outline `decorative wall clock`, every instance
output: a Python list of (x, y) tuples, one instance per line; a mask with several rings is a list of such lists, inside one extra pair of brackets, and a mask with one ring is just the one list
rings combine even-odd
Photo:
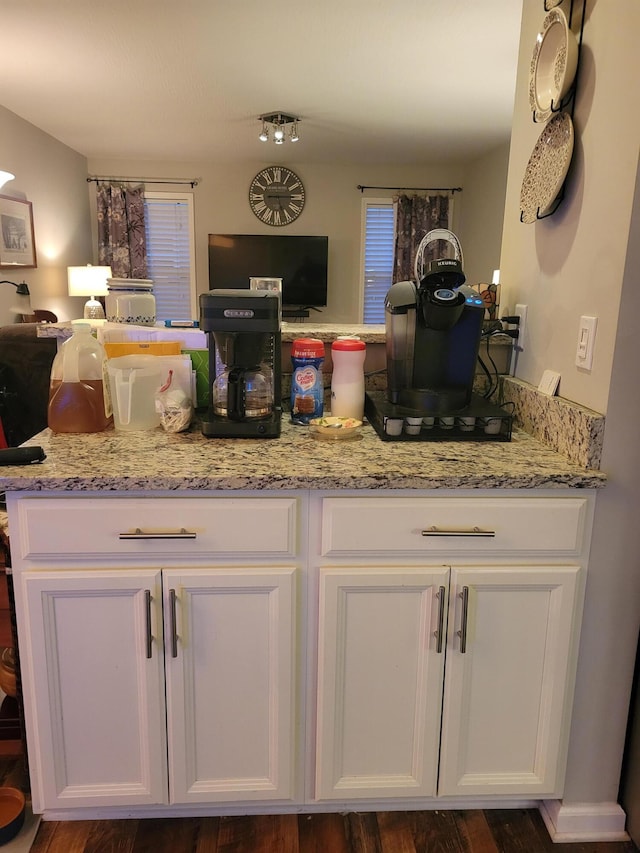
[(303, 210), (305, 202), (305, 191), (301, 180), (294, 172), (287, 168), (279, 166), (270, 166), (261, 170), (252, 180), (249, 191), (249, 204), (254, 214), (264, 223), (271, 226), (281, 226), (288, 225), (299, 217)]

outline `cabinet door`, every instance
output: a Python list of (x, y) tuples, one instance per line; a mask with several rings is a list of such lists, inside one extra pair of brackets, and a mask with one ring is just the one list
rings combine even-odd
[(28, 727), (29, 761), (33, 784), (34, 810), (80, 806), (110, 806), (167, 803), (166, 744), (160, 572), (151, 570), (92, 570), (88, 576), (72, 571), (28, 572), (23, 577), (29, 630), (28, 648), (20, 651), (32, 659), (27, 669), (29, 681), (25, 686)]
[(427, 570), (420, 568), (323, 569), (320, 576), (318, 711), (316, 746), (316, 799), (399, 798), (435, 795), (444, 661), (443, 636), (449, 571), (446, 567)]
[[(577, 642), (576, 609), (579, 593), (579, 567), (546, 567), (452, 569), (439, 790), (439, 795), (524, 794), (532, 796), (551, 795), (559, 791), (567, 744), (567, 726)], [(462, 636), (466, 610), (466, 637)]]
[(167, 693), (171, 801), (177, 803), (277, 799), (291, 798), (293, 792), (294, 716), (294, 645), (295, 569), (291, 568), (237, 568), (164, 571)]

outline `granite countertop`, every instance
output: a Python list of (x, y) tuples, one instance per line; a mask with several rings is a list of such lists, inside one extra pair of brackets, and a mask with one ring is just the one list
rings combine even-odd
[[(308, 322), (302, 323), (283, 321), (281, 327), (282, 342), (290, 342), (301, 337), (314, 337), (326, 342), (332, 342), (339, 335), (357, 336), (366, 343), (385, 343), (385, 324), (328, 324)], [(165, 338), (174, 337), (179, 338), (182, 333), (197, 337), (198, 330), (180, 328), (167, 328), (162, 324), (146, 326), (112, 323), (102, 320), (89, 321), (94, 328), (125, 333), (132, 330), (142, 337), (147, 336), (150, 340), (155, 336)], [(38, 337), (52, 337), (64, 340), (72, 335), (72, 325), (70, 321), (51, 324), (39, 324), (37, 331)]]
[(169, 434), (160, 429), (143, 432), (107, 431), (93, 434), (57, 435), (46, 429), (25, 444), (42, 446), (47, 457), (44, 462), (25, 466), (7, 466), (0, 468), (0, 489), (4, 491), (97, 491), (182, 490), (385, 489), (598, 488), (605, 485), (606, 477), (601, 471), (582, 468), (523, 431), (514, 430), (511, 442), (485, 441), (381, 441), (370, 425), (364, 425), (359, 439), (343, 441), (314, 440), (306, 427), (294, 426), (284, 414), (280, 439), (206, 439), (195, 423), (187, 433)]
[(299, 323), (283, 321), (281, 332), (282, 342), (290, 342), (300, 337), (309, 338), (315, 338), (327, 342), (333, 342), (337, 336), (356, 336), (366, 343), (377, 343), (384, 344), (386, 339), (385, 324), (327, 324), (309, 322)]

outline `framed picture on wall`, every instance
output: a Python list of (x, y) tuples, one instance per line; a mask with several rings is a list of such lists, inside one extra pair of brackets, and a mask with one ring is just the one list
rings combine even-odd
[(31, 202), (6, 196), (0, 194), (0, 269), (8, 269), (16, 267), (29, 268), (37, 268), (32, 208)]

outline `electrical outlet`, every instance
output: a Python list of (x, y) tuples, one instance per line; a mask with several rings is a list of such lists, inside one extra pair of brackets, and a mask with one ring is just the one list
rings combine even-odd
[(524, 352), (526, 341), (527, 319), (527, 312), (528, 306), (523, 304), (516, 304), (515, 306), (514, 315), (519, 317), (518, 333), (518, 337), (515, 345), (515, 349), (520, 352)]

